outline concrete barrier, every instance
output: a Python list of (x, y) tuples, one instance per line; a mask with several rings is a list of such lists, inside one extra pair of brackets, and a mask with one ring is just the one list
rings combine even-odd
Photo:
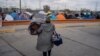
[[(68, 19), (66, 20), (52, 20), (52, 23), (79, 23), (92, 22), (100, 22), (100, 19), (87, 20), (74, 19)], [(27, 25), (31, 23), (31, 21), (25, 20), (23, 21), (4, 21), (2, 22), (2, 26), (9, 26), (22, 25)]]

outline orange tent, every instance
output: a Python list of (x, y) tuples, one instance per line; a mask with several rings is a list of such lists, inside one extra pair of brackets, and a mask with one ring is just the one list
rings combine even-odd
[(63, 13), (60, 13), (56, 16), (57, 20), (66, 20), (66, 19)]

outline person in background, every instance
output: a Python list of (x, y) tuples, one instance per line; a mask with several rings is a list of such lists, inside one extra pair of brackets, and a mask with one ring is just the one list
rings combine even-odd
[(50, 18), (47, 18), (44, 24), (40, 25), (42, 26), (36, 31), (39, 32), (38, 36), (36, 49), (39, 51), (43, 52), (43, 56), (51, 56), (51, 51), (53, 47), (53, 44), (51, 40), (52, 38), (52, 36), (55, 30), (55, 27), (51, 22)]
[(50, 6), (46, 5), (43, 6), (43, 11), (38, 12), (40, 13), (40, 12), (46, 15), (47, 15), (51, 13), (50, 8)]
[(43, 10), (38, 12), (39, 13), (34, 14), (34, 16), (31, 21), (34, 22), (39, 23), (37, 24), (41, 24), (45, 23), (46, 17), (50, 16), (51, 13), (50, 8), (48, 5), (44, 5), (43, 8)]
[(43, 14), (44, 16), (43, 15), (44, 19), (42, 18), (45, 22), (46, 18), (45, 17), (49, 16), (53, 13), (50, 11), (50, 7), (48, 5), (44, 5), (43, 7), (43, 11), (41, 11), (37, 14)]

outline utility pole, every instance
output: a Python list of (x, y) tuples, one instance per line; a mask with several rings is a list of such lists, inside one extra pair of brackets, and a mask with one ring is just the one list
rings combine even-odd
[(22, 6), (21, 3), (23, 1), (20, 0), (19, 1), (20, 13), (21, 13)]
[(39, 1), (39, 8), (41, 11), (41, 0), (37, 0)]
[(2, 1), (0, 1), (0, 4), (2, 8), (3, 6)]
[(95, 11), (97, 11), (98, 7), (98, 2), (95, 2)]

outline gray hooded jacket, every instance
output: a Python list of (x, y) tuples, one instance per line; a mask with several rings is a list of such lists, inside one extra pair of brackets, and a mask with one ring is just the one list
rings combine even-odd
[(36, 45), (37, 50), (42, 51), (47, 51), (51, 49), (52, 49), (53, 45), (53, 43), (51, 41), (52, 35), (55, 29), (54, 25), (50, 23), (46, 23), (48, 24), (42, 24), (39, 30), (38, 31), (38, 32), (42, 32), (38, 35), (37, 43), (37, 47)]

